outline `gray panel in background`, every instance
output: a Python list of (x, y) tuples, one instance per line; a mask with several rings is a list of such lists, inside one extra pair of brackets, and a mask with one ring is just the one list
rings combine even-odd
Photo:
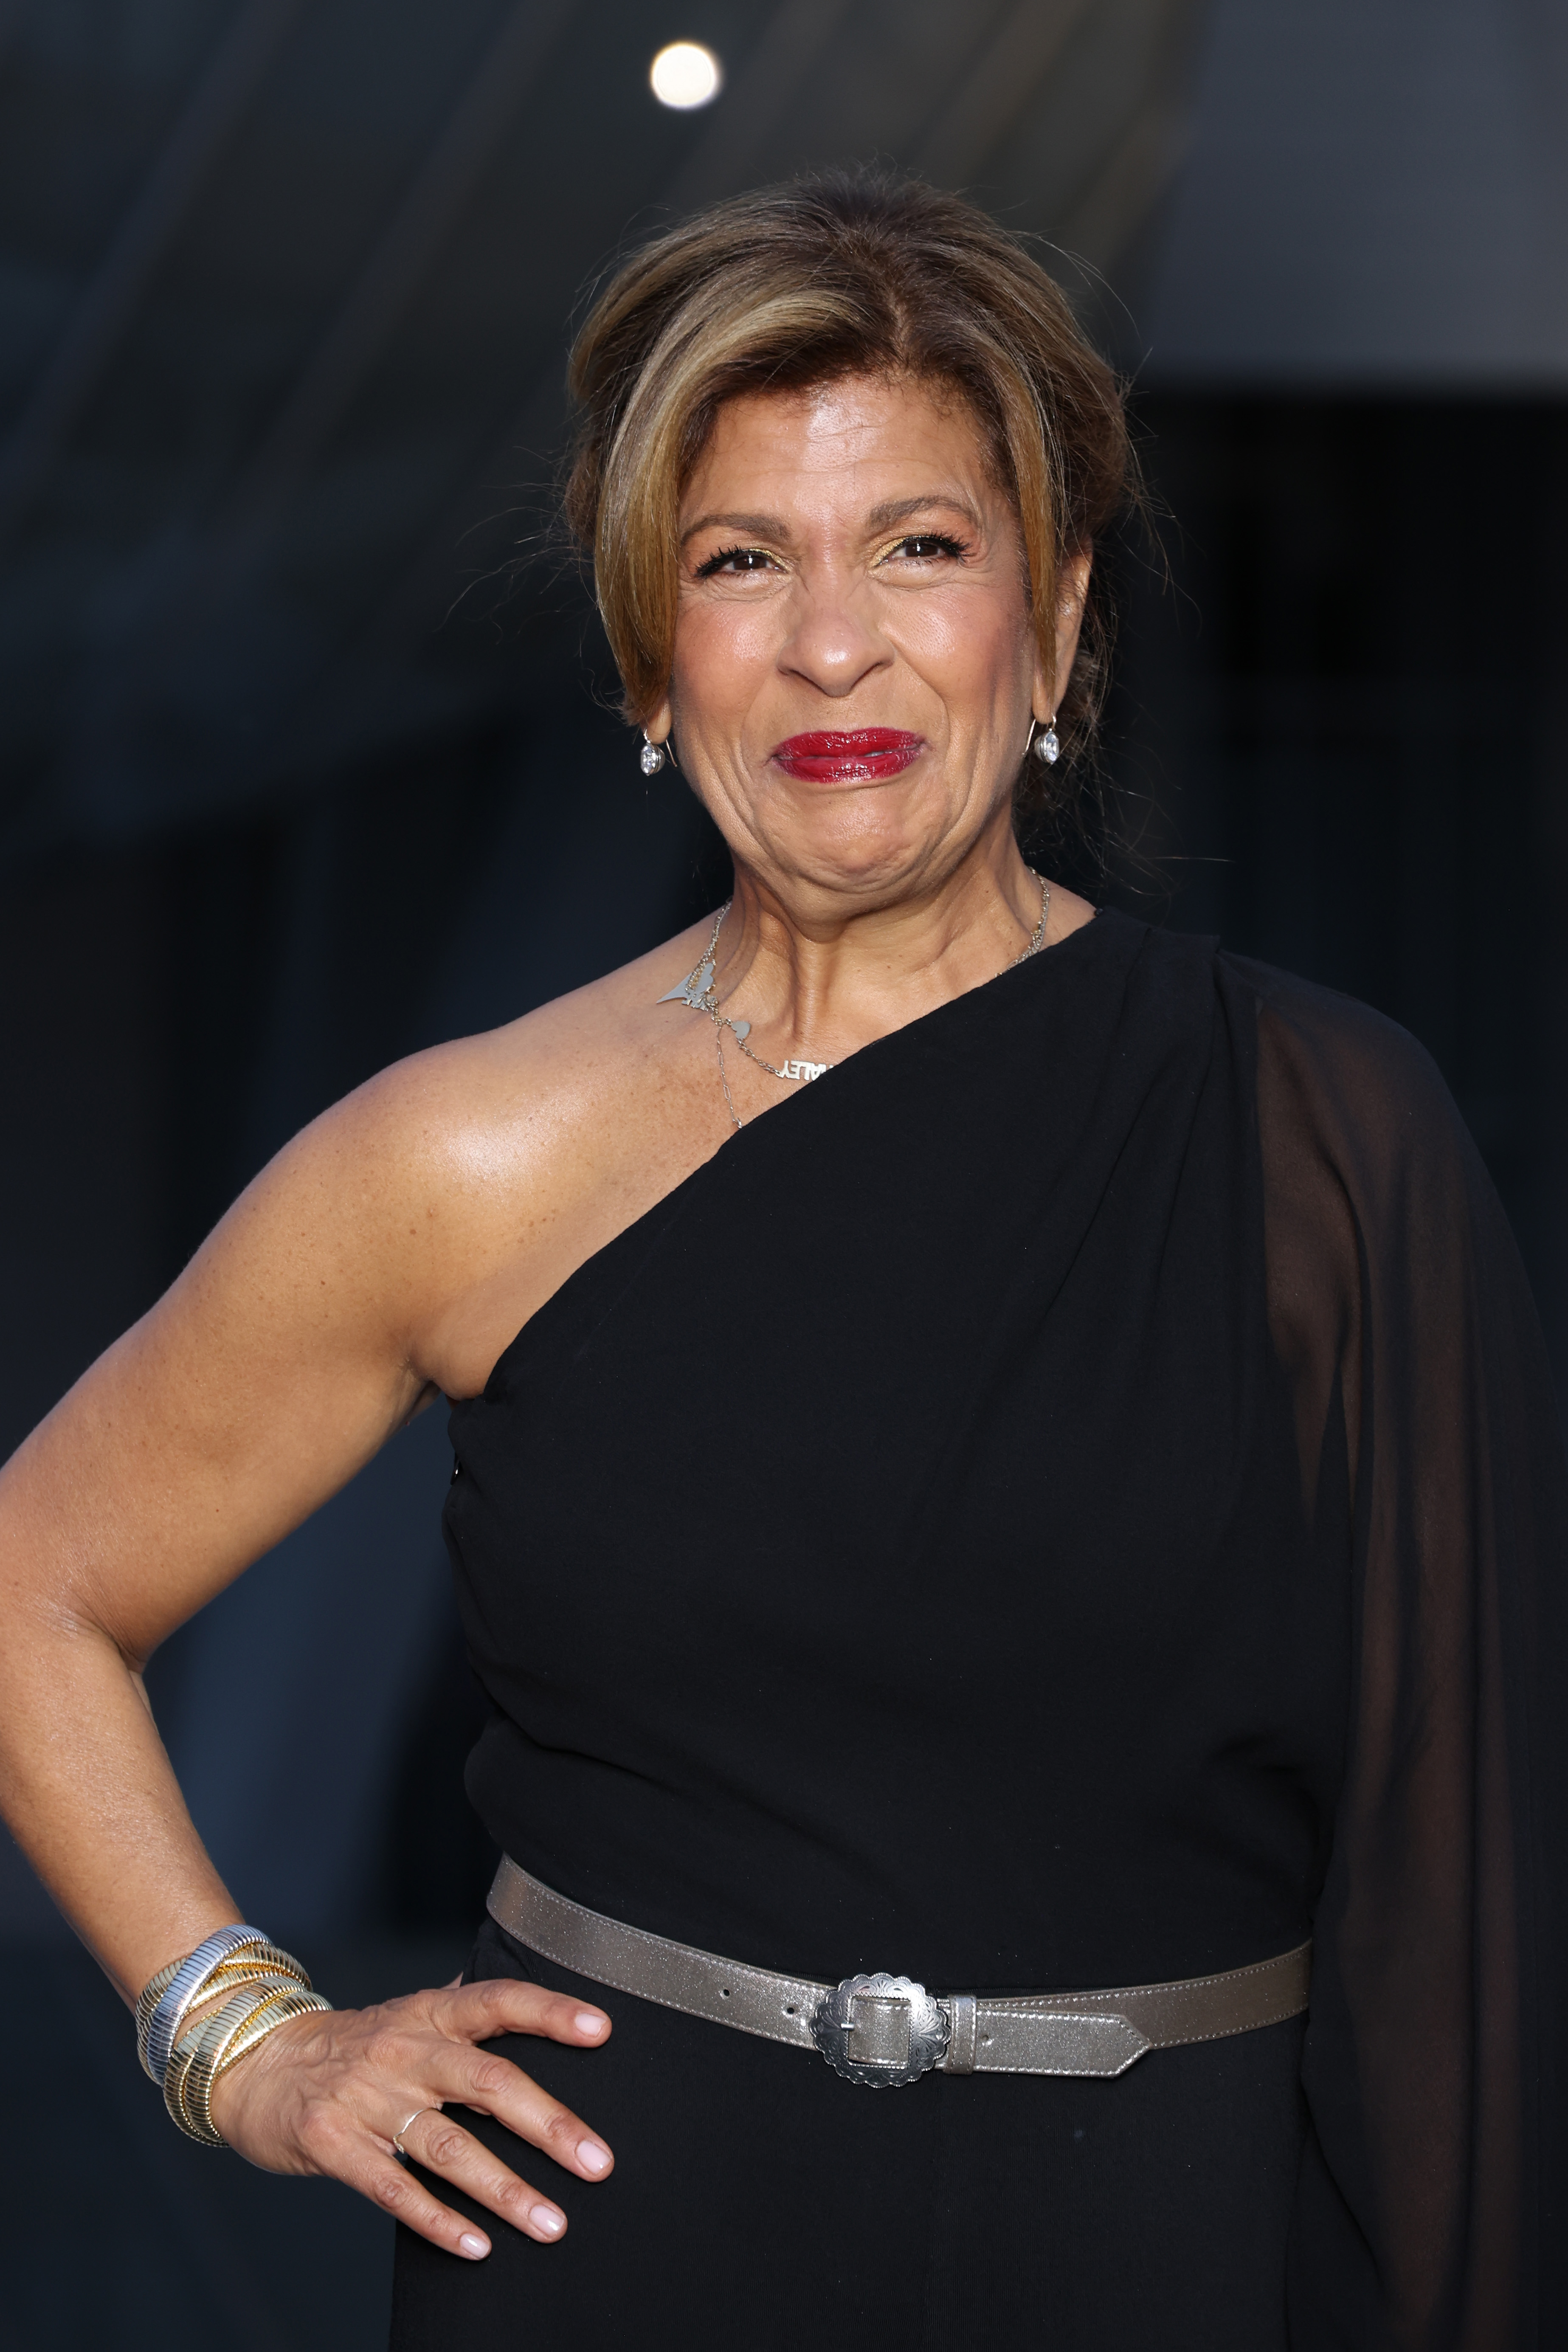
[(1296, 387), (1393, 386), (1548, 390), (1568, 384), (1568, 30), (1563, 9), (1531, 0), (1218, 0), (1199, 74), (1191, 148), (1172, 203), (1142, 314), (1151, 383), (1288, 383)]

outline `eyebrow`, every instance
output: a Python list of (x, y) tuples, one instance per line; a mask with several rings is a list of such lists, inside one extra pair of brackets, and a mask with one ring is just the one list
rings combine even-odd
[(980, 517), (966, 501), (945, 493), (930, 493), (894, 501), (887, 501), (871, 509), (867, 520), (871, 529), (884, 529), (933, 509), (943, 509), (960, 515), (973, 528), (979, 528)]
[(701, 531), (710, 528), (721, 528), (761, 539), (783, 540), (788, 536), (787, 525), (779, 517), (755, 513), (711, 512), (700, 517), (682, 531), (679, 541), (682, 545)]
[[(973, 528), (980, 528), (980, 518), (966, 501), (946, 493), (933, 492), (881, 503), (870, 509), (866, 519), (868, 528), (874, 530), (889, 528), (916, 516), (940, 508), (959, 515)], [(762, 540), (784, 542), (790, 535), (787, 524), (780, 517), (759, 513), (713, 512), (699, 517), (680, 533), (681, 546), (706, 529), (721, 528)]]

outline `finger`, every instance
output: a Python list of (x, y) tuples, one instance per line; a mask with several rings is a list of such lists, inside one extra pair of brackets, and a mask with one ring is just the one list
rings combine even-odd
[(583, 2179), (596, 2180), (608, 2176), (614, 2161), (609, 2147), (572, 2111), (499, 2053), (454, 2042), (446, 2045), (434, 2061), (433, 2071), (437, 2094), (446, 2104), (460, 2103), (490, 2116)]
[(518, 2177), (479, 2140), (450, 2117), (432, 2111), (418, 2118), (403, 2142), (411, 2158), (426, 2171), (435, 2174), (507, 2222), (546, 2242), (562, 2235), (566, 2222), (559, 2209)]
[[(489, 2234), (440, 2202), (416, 2176), (364, 2141), (355, 2159), (337, 2174), (403, 2224), (439, 2248), (470, 2261), (482, 2260), (491, 2252)], [(563, 2235), (567, 2222), (560, 2209), (516, 2182), (518, 2195), (504, 2216), (512, 2225), (542, 2243), (552, 2242)]]
[(431, 2020), (445, 2031), (477, 2042), (512, 2033), (527, 2033), (565, 2043), (594, 2046), (607, 2041), (612, 2024), (606, 2013), (589, 2002), (550, 1991), (535, 1984), (509, 1979), (492, 1979), (443, 1991), (431, 2001)]

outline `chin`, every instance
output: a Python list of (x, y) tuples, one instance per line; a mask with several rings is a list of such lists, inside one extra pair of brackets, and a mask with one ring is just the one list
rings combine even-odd
[(940, 839), (922, 828), (918, 834), (902, 827), (880, 826), (869, 829), (797, 840), (779, 863), (816, 887), (861, 895), (896, 891), (900, 885), (909, 885), (927, 872)]
[(973, 847), (977, 835), (973, 811), (918, 804), (884, 788), (877, 793), (862, 793), (846, 796), (836, 810), (818, 806), (800, 813), (800, 822), (788, 827), (778, 844), (781, 866), (820, 887), (849, 889), (858, 895), (916, 882), (929, 874), (934, 861), (945, 866)]

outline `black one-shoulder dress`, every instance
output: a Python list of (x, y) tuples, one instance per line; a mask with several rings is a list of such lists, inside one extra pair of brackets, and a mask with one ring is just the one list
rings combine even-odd
[[(1408, 1035), (1351, 1001), (1109, 914), (1056, 947), (875, 1045), (751, 1126), (572, 1276), (507, 1349), (482, 1396), (457, 1404), (447, 1527), (474, 1664), (492, 1704), (468, 1789), (493, 1836), (534, 1875), (592, 1908), (719, 1954), (823, 1980), (887, 1968), (942, 1992), (1078, 1989), (1196, 1976), (1316, 1943), (1310, 2018), (1146, 2057), (1116, 2081), (932, 2074), (890, 2093), (850, 2085), (816, 2057), (612, 1993), (613, 2042), (591, 2053), (521, 2039), (499, 2045), (609, 2137), (617, 2169), (594, 2187), (475, 2122), (571, 2219), (565, 2241), (543, 2248), (491, 2221), (494, 2253), (477, 2266), (399, 2241), (394, 2346), (943, 2352), (1029, 2342), (1060, 2352), (1501, 2352), (1568, 2344), (1563, 2265), (1568, 1517), (1556, 1415), (1534, 1317), (1502, 1213), (1437, 1076)], [(486, 1924), (471, 1967), (592, 1991)]]

